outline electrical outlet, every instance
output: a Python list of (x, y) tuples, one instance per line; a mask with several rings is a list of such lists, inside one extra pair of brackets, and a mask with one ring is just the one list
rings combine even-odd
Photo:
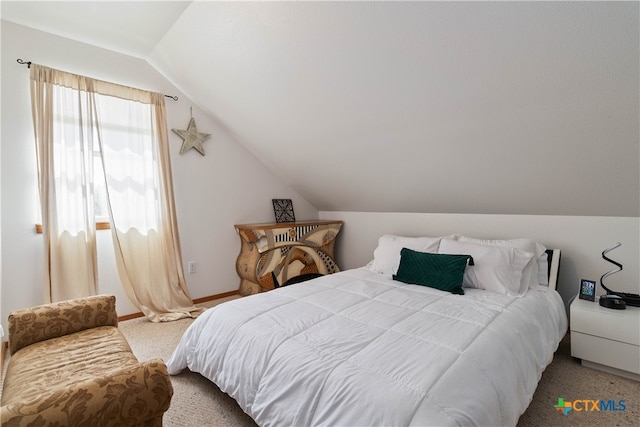
[(197, 270), (197, 263), (194, 261), (189, 261), (188, 264), (188, 272), (191, 274), (196, 272)]

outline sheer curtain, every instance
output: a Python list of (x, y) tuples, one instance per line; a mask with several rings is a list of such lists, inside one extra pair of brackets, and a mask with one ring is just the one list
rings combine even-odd
[(44, 258), (45, 302), (57, 301), (97, 294), (97, 266), (93, 201), (91, 196), (93, 185), (93, 162), (91, 156), (94, 146), (95, 111), (91, 96), (85, 91), (87, 82), (78, 78), (73, 87), (69, 87), (69, 79), (54, 70), (31, 64), (31, 85), (32, 111), (36, 144), (38, 175), (45, 254)]
[[(68, 168), (62, 168), (60, 180), (52, 169), (56, 169), (57, 151), (46, 155), (47, 148), (39, 148), (38, 154), (43, 212), (43, 229), (46, 251), (60, 254), (57, 258), (49, 257), (49, 288), (58, 292), (77, 293), (76, 282), (87, 274), (83, 270), (92, 271), (95, 294), (97, 290), (94, 205), (100, 203), (95, 198), (95, 185), (92, 181), (93, 168), (98, 168), (106, 186), (106, 198), (119, 276), (127, 296), (151, 321), (166, 321), (195, 316), (201, 311), (194, 306), (187, 289), (183, 272), (173, 193), (165, 109), (163, 95), (117, 85), (32, 64), (32, 93), (37, 146), (66, 145), (53, 134), (48, 136), (41, 111), (50, 102), (57, 106), (60, 91), (87, 102), (87, 108), (78, 108), (78, 123), (71, 122), (66, 126), (85, 131), (69, 152), (82, 171), (81, 177), (70, 176)], [(67, 212), (43, 206), (58, 206), (65, 196), (74, 200), (73, 211), (84, 228), (75, 234), (63, 227), (55, 233), (47, 233), (46, 222), (58, 224), (66, 220)], [(76, 280), (73, 285), (51, 273), (57, 268), (58, 258), (67, 259), (82, 253), (92, 268), (76, 268), (76, 263), (63, 264), (69, 278)], [(64, 111), (52, 118), (54, 130), (68, 121), (67, 104), (58, 107)], [(66, 234), (83, 236), (85, 244), (66, 241)], [(76, 193), (68, 192), (59, 182), (73, 181)], [(43, 188), (51, 188), (55, 191), (42, 192)], [(48, 86), (54, 91), (46, 92)]]

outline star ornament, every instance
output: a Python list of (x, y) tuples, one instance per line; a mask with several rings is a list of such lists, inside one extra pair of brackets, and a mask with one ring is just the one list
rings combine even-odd
[(183, 142), (180, 150), (180, 154), (182, 154), (189, 149), (193, 148), (197, 150), (200, 154), (204, 156), (205, 154), (202, 144), (211, 134), (207, 134), (198, 132), (194, 118), (192, 117), (186, 130), (171, 129), (172, 131), (179, 135), (183, 140)]

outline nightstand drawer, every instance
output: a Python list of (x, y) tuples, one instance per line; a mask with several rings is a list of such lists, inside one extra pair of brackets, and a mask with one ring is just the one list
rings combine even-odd
[(572, 332), (578, 332), (589, 335), (630, 344), (640, 347), (640, 308), (636, 307), (628, 307), (624, 310), (617, 310), (601, 307), (597, 302), (593, 302), (576, 299), (571, 305), (570, 312), (570, 328)]
[(604, 338), (584, 334), (573, 331), (571, 333), (571, 355), (575, 357), (637, 374), (640, 374), (640, 347), (633, 345)]

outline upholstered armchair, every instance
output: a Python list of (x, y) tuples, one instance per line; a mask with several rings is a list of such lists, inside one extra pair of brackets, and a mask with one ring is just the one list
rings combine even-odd
[(160, 359), (138, 362), (125, 338), (117, 327), (117, 317), (114, 296), (102, 295), (44, 305), (13, 312), (9, 316), (9, 349), (11, 356), (4, 381), (0, 417), (2, 427), (36, 425), (75, 426), (161, 426), (163, 413), (169, 408), (173, 390), (164, 362)]

